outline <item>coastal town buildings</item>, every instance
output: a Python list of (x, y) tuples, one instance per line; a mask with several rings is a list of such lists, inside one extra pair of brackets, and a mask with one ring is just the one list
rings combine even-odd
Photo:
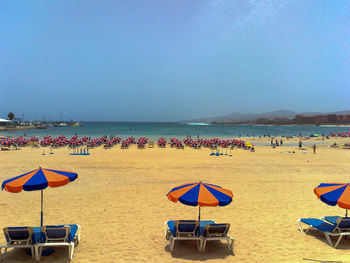
[(325, 115), (308, 116), (300, 115), (296, 115), (294, 121), (299, 124), (327, 124), (346, 123), (350, 123), (350, 114), (345, 115), (327, 114)]

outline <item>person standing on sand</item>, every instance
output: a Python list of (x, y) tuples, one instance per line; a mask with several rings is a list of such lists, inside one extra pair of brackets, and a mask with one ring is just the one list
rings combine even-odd
[(300, 139), (299, 144), (299, 150), (301, 150), (302, 146), (302, 141)]
[(283, 144), (283, 140), (281, 138), (280, 142), (280, 146), (284, 145)]
[(314, 144), (313, 147), (313, 152), (315, 155), (316, 151), (316, 147), (317, 149), (316, 144)]

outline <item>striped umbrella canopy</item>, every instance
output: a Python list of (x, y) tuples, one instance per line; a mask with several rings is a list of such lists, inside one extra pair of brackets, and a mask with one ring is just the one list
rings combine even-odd
[(14, 193), (18, 193), (22, 191), (30, 191), (41, 190), (41, 227), (43, 224), (43, 190), (49, 186), (52, 187), (57, 187), (65, 185), (75, 180), (78, 176), (78, 174), (73, 172), (67, 171), (62, 171), (50, 169), (46, 169), (39, 167), (38, 169), (34, 170), (11, 179), (5, 180), (2, 184), (2, 190)]
[(347, 209), (350, 209), (350, 183), (321, 183), (319, 186), (314, 189), (314, 192), (321, 201), (329, 205), (334, 206), (338, 205), (340, 207), (346, 209), (346, 217), (347, 215)]
[(174, 188), (168, 192), (167, 196), (169, 200), (175, 202), (179, 201), (186, 205), (195, 206), (199, 206), (199, 222), (200, 220), (200, 206), (226, 206), (232, 202), (233, 194), (230, 190), (224, 189), (221, 187), (216, 185), (199, 182), (199, 183), (184, 184), (180, 186)]

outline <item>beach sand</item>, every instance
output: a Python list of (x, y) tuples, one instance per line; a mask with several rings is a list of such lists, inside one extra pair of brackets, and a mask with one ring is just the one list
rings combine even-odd
[[(301, 217), (319, 217), (329, 215), (345, 215), (345, 210), (338, 207), (331, 207), (319, 201), (313, 192), (314, 187), (323, 182), (350, 182), (350, 150), (329, 147), (325, 144), (317, 148), (317, 154), (313, 154), (311, 146), (303, 147), (307, 150), (298, 150), (296, 146), (285, 146), (274, 148), (267, 146), (257, 146), (255, 153), (239, 149), (232, 151), (233, 156), (209, 156), (210, 149), (195, 150), (187, 148), (180, 150), (169, 148), (163, 149), (155, 148), (140, 150), (133, 146), (126, 150), (120, 150), (120, 144), (109, 150), (99, 148), (91, 150), (91, 156), (70, 156), (67, 148), (55, 150), (53, 155), (41, 155), (42, 149), (23, 148), (23, 150), (0, 152), (0, 181), (25, 173), (38, 167), (76, 171), (80, 178), (66, 186), (44, 190), (44, 224), (58, 224), (79, 223), (82, 228), (81, 242), (75, 250), (73, 262), (182, 262), (197, 261), (220, 262), (312, 262), (303, 259), (350, 262), (350, 239), (341, 242), (337, 250), (327, 244), (323, 235), (313, 232), (308, 236), (299, 232), (296, 220)], [(216, 184), (231, 190), (234, 194), (233, 202), (227, 207), (205, 207), (201, 209), (202, 220), (208, 219), (231, 224), (230, 234), (235, 240), (235, 255), (228, 253), (225, 246), (210, 242), (205, 253), (198, 253), (193, 242), (176, 242), (174, 252), (170, 254), (168, 243), (164, 237), (164, 221), (172, 219), (198, 219), (198, 208), (171, 202), (165, 196), (171, 188), (185, 183), (199, 181)], [(26, 192), (15, 194), (2, 191), (0, 202), (0, 226), (40, 226), (40, 191)], [(17, 249), (9, 251), (5, 262), (30, 262), (31, 258), (23, 250)], [(67, 262), (67, 248), (57, 248), (53, 255), (42, 258), (42, 262)], [(331, 139), (324, 142), (330, 144), (335, 141), (339, 143), (349, 141), (345, 139)], [(6, 243), (2, 234), (0, 243)], [(270, 142), (267, 138), (260, 141)]]

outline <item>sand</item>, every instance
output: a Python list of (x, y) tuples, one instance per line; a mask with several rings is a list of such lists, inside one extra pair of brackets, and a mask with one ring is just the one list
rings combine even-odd
[[(156, 148), (140, 150), (135, 147), (122, 151), (119, 145), (109, 150), (99, 148), (91, 150), (91, 156), (70, 156), (67, 148), (54, 150), (54, 154), (41, 155), (42, 149), (23, 148), (23, 150), (0, 152), (0, 181), (25, 173), (40, 166), (53, 169), (71, 170), (79, 173), (79, 178), (74, 182), (60, 188), (47, 188), (44, 192), (44, 224), (62, 224), (77, 223), (82, 226), (81, 242), (75, 250), (73, 262), (182, 262), (197, 261), (220, 262), (312, 262), (303, 259), (320, 260), (313, 262), (334, 261), (350, 262), (350, 239), (341, 241), (338, 250), (330, 247), (323, 236), (314, 231), (308, 236), (299, 232), (296, 220), (301, 217), (319, 217), (329, 215), (344, 215), (345, 211), (341, 208), (328, 206), (317, 199), (313, 192), (313, 188), (322, 182), (349, 182), (350, 158), (350, 150), (339, 148), (330, 148), (327, 144), (350, 141), (345, 139), (324, 140), (326, 144), (318, 147), (317, 154), (313, 154), (310, 145), (299, 151), (296, 146), (281, 147), (257, 146), (255, 153), (239, 149), (232, 152), (233, 157), (223, 156), (217, 157), (209, 156), (210, 149), (195, 150), (187, 148), (183, 150), (169, 148), (163, 149)], [(235, 240), (235, 255), (228, 253), (225, 246), (217, 243), (208, 243), (206, 253), (198, 253), (193, 242), (176, 242), (174, 253), (170, 253), (168, 243), (164, 237), (164, 221), (172, 219), (197, 219), (199, 208), (171, 202), (166, 198), (166, 194), (171, 188), (187, 182), (195, 182), (200, 181), (217, 184), (234, 192), (234, 201), (227, 207), (204, 207), (201, 211), (202, 220), (208, 219), (231, 224), (230, 234)], [(40, 191), (15, 193), (2, 191), (0, 202), (0, 226), (40, 226)], [(31, 262), (31, 258), (23, 250), (15, 249), (10, 251), (5, 262)], [(51, 256), (42, 258), (42, 262), (67, 262), (67, 248), (58, 248)], [(6, 242), (1, 234), (1, 244)], [(267, 138), (259, 141), (269, 142)]]

